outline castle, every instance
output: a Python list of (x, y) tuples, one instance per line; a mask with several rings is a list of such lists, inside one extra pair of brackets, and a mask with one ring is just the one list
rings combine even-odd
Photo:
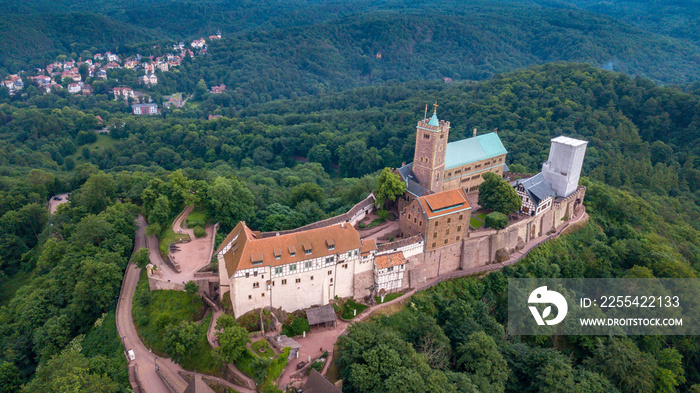
[(375, 240), (362, 238), (354, 225), (368, 213), (374, 199), (372, 194), (346, 214), (290, 231), (271, 233), (254, 232), (241, 221), (228, 235), (216, 252), (219, 263), (220, 298), (229, 296), (237, 317), (257, 308), (272, 307), (291, 311), (329, 303), (334, 298), (362, 298), (372, 295), (418, 287), (429, 280), (452, 272), (486, 265), (521, 248), (529, 241), (556, 230), (574, 215), (583, 200), (586, 189), (578, 184), (587, 142), (561, 136), (553, 139), (549, 157), (537, 175), (510, 183), (523, 201), (519, 214), (503, 229), (469, 229), (472, 211), (478, 197), (475, 193), (483, 180), (483, 173), (492, 172), (502, 176), (508, 171), (505, 161), (507, 152), (496, 132), (473, 136), (459, 141), (448, 143), (450, 122), (438, 119), (436, 105), (432, 117), (417, 122), (414, 161), (396, 170), (406, 184), (406, 193), (398, 199), (400, 240), (378, 245)]

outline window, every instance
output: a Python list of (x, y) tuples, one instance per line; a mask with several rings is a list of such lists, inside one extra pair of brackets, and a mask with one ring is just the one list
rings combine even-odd
[(287, 283), (287, 280), (286, 279), (282, 279), (282, 280), (281, 284), (284, 285), (288, 284)]
[(327, 257), (325, 261), (327, 263), (333, 263), (334, 261), (334, 256), (329, 256), (331, 257)]
[(436, 247), (436, 243), (434, 241), (432, 244), (432, 248), (435, 248)]
[(313, 264), (313, 262), (311, 261), (307, 261), (304, 263), (304, 267), (307, 268), (311, 268)]
[(248, 295), (248, 299), (252, 299), (252, 295)]
[(471, 167), (467, 167), (465, 170), (465, 172), (471, 171), (472, 168)]
[(475, 167), (475, 171), (476, 169), (480, 169), (481, 168), (481, 164), (477, 164), (479, 165), (475, 165), (474, 169)]
[(332, 270), (329, 270), (327, 274), (330, 275), (332, 275)]
[(333, 250), (335, 249), (335, 245), (329, 245), (328, 248), (328, 250)]
[(330, 281), (331, 284), (333, 282), (333, 278), (331, 278)]
[(458, 231), (461, 231), (461, 226), (460, 224), (457, 228)]
[(490, 165), (490, 161), (486, 161), (484, 164), (484, 166), (489, 166)]
[(348, 264), (344, 264), (343, 267), (343, 268), (347, 269), (348, 268)]
[(305, 250), (305, 255), (310, 255), (312, 254), (312, 250), (310, 248), (309, 250)]
[(261, 293), (261, 297), (265, 297), (265, 293), (263, 293), (265, 292)]
[(301, 281), (300, 277), (299, 279), (298, 277), (295, 281), (295, 283), (299, 284)]
[(250, 274), (249, 272), (246, 272), (245, 275), (246, 278), (249, 278)]
[(459, 241), (460, 240), (460, 236), (457, 236), (456, 239), (456, 241)]
[(275, 267), (275, 274), (282, 274), (283, 272), (283, 267)]
[(442, 132), (440, 135), (440, 139), (444, 139), (444, 135)]
[(253, 284), (253, 288), (259, 288), (259, 284), (258, 282), (254, 282)]
[(275, 256), (276, 261), (277, 260), (280, 260), (281, 259), (281, 255), (279, 255)]
[(435, 225), (433, 226), (437, 227), (439, 223), (438, 221), (435, 221)]
[(355, 250), (354, 253), (355, 256), (359, 255), (358, 254), (358, 250)]
[(311, 276), (310, 279), (312, 282), (314, 278), (314, 276)]
[(416, 219), (415, 217), (413, 220), (413, 221), (415, 224), (417, 220)]
[(419, 221), (418, 223), (421, 228), (422, 226), (422, 221)]
[(275, 281), (273, 281), (271, 282), (272, 286), (275, 286)]
[(445, 235), (449, 235), (449, 229), (450, 228), (446, 229), (445, 234)]
[(295, 252), (291, 252), (290, 255), (291, 257), (295, 257)]
[(393, 271), (393, 266), (392, 266), (388, 268), (387, 267), (387, 272), (389, 272)]
[(437, 238), (437, 232), (434, 232), (434, 236), (432, 237)]
[(411, 219), (411, 215), (409, 212), (408, 217), (409, 221)]
[(447, 223), (450, 223), (451, 222), (451, 218), (447, 218)]
[(457, 218), (461, 221), (463, 219), (463, 215), (459, 215), (459, 218)]
[(258, 273), (257, 271), (254, 271), (253, 275), (255, 276), (253, 277), (257, 277)]
[(428, 139), (429, 141), (430, 137), (430, 134), (428, 133), (424, 133), (423, 136), (424, 139)]
[(448, 243), (448, 239), (445, 239), (444, 242), (444, 244), (447, 244)]
[(289, 267), (290, 272), (292, 271), (296, 271), (296, 269), (297, 265), (295, 264), (291, 264)]
[(352, 257), (352, 251), (350, 251), (346, 254), (348, 254), (348, 257)]

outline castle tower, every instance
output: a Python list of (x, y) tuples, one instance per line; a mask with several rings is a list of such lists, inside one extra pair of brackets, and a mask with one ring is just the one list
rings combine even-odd
[(542, 165), (542, 173), (546, 181), (555, 193), (557, 197), (566, 198), (578, 189), (578, 184), (587, 145), (587, 141), (579, 140), (563, 136), (559, 136), (551, 140), (551, 146), (548, 160)]
[(424, 119), (418, 122), (416, 128), (417, 132), (414, 157), (412, 170), (419, 183), (425, 188), (435, 193), (441, 191), (444, 176), (446, 148), (449, 133), (450, 123), (443, 120), (438, 120), (436, 113), (437, 104), (436, 102), (434, 113), (430, 119)]

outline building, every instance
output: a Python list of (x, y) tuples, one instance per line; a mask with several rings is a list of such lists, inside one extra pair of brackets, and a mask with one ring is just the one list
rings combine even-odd
[(191, 47), (196, 48), (202, 48), (205, 46), (206, 42), (204, 38), (199, 38), (201, 39), (196, 39), (191, 42)]
[(309, 376), (302, 389), (301, 390), (302, 393), (342, 393), (342, 391), (317, 371), (315, 369), (311, 369)]
[(216, 94), (220, 94), (226, 91), (226, 85), (224, 84), (222, 84), (218, 86), (213, 86), (211, 89), (211, 93)]
[(359, 234), (354, 227), (345, 223), (270, 237), (262, 237), (260, 233), (251, 230), (241, 221), (221, 244), (218, 250), (221, 294), (228, 292), (237, 317), (256, 308), (279, 307), (287, 311), (292, 311), (318, 305), (324, 305), (337, 296), (341, 298), (352, 297), (355, 292), (353, 276), (359, 271), (372, 271), (373, 263), (364, 262), (360, 254), (362, 246)]
[(399, 173), (407, 184), (408, 198), (418, 197), (431, 193), (460, 188), (466, 189), (468, 193), (476, 192), (483, 179), (483, 174), (487, 172), (493, 172), (502, 177), (505, 169), (505, 160), (507, 152), (496, 132), (476, 136), (476, 128), (472, 138), (448, 143), (450, 122), (438, 119), (435, 109), (431, 118), (419, 121), (416, 128), (416, 143), (413, 162), (398, 169)]
[(551, 140), (551, 146), (548, 160), (542, 165), (542, 174), (555, 193), (557, 197), (566, 198), (577, 190), (580, 175), (585, 154), (586, 148), (588, 142), (563, 136), (559, 136)]
[(126, 99), (135, 97), (134, 91), (130, 88), (126, 87), (116, 87), (113, 89), (113, 93), (115, 97), (115, 99), (122, 98)]
[(471, 215), (471, 206), (463, 189), (460, 188), (427, 195), (414, 199), (400, 209), (400, 215), (399, 219), (400, 231), (403, 236), (414, 236), (420, 234), (425, 240), (425, 250), (427, 251), (457, 243), (464, 239), (468, 229)]
[(545, 179), (541, 172), (533, 177), (517, 180), (511, 184), (515, 189), (522, 200), (522, 204), (520, 212), (534, 216), (540, 214), (551, 206), (556, 195)]
[(157, 104), (153, 103), (145, 103), (143, 104), (133, 104), (132, 106), (132, 110), (133, 114), (138, 115), (153, 115), (158, 114), (158, 108)]
[(403, 284), (404, 276), (406, 269), (406, 259), (401, 251), (380, 255), (375, 257), (374, 276), (378, 293), (381, 294), (389, 292), (394, 292), (402, 288)]
[(78, 83), (70, 83), (68, 86), (68, 93), (72, 94), (76, 94), (81, 92), (82, 88), (81, 87)]
[(148, 74), (150, 75), (145, 75), (141, 78), (142, 82), (143, 83), (147, 85), (154, 85), (158, 83), (158, 79), (156, 75), (154, 74)]

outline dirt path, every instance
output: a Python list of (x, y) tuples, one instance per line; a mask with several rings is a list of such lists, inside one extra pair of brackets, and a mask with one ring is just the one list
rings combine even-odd
[[(67, 193), (63, 193), (65, 194), (59, 194), (54, 196), (49, 199), (48, 206), (50, 215), (51, 215), (55, 214), (57, 207), (62, 204), (69, 202), (68, 199), (69, 194)], [(53, 198), (60, 198), (60, 200), (56, 200)]]

